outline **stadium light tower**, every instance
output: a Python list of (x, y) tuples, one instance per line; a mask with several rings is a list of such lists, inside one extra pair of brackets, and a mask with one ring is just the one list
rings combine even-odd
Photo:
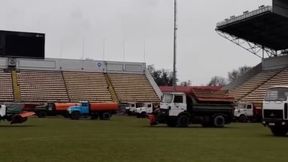
[(173, 54), (173, 87), (175, 91), (176, 87), (176, 81), (177, 83), (176, 78), (176, 61), (177, 43), (176, 45), (177, 41), (177, 0), (174, 0), (174, 39)]

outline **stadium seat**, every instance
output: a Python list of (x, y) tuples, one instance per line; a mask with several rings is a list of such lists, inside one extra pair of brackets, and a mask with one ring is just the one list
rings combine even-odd
[(51, 71), (28, 70), (27, 70), (21, 70), (21, 71), (17, 73), (17, 78), (19, 86), (20, 84), (20, 89), (21, 97), (22, 101), (26, 101), (32, 102), (36, 101), (43, 102), (49, 101), (68, 102), (69, 100), (67, 95), (65, 86), (63, 78), (61, 74), (61, 72)]
[(4, 70), (0, 70), (0, 101), (13, 101), (14, 99), (12, 83), (11, 73), (6, 73), (2, 71)]
[(108, 74), (119, 99), (122, 103), (131, 102), (159, 102), (159, 99), (151, 85), (144, 74), (126, 74), (110, 73), (112, 74)]
[(247, 101), (257, 103), (262, 103), (263, 100), (265, 96), (266, 92), (266, 90), (272, 86), (279, 85), (288, 85), (288, 69), (285, 69), (276, 75), (252, 92), (250, 93), (242, 99), (240, 100), (243, 101)]
[(264, 83), (270, 79), (275, 75), (281, 71), (281, 70), (278, 69), (276, 70), (263, 71), (257, 74), (241, 85), (229, 91), (230, 95), (234, 96), (234, 97), (237, 101), (239, 100), (248, 94), (253, 91)]
[(69, 97), (71, 101), (75, 102), (83, 100), (87, 100), (93, 102), (113, 101), (110, 93), (108, 89), (108, 85), (105, 79), (104, 73), (90, 72), (63, 72), (63, 76), (67, 87)]

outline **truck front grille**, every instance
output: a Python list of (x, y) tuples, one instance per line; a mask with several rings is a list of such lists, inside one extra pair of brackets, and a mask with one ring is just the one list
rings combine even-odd
[(283, 111), (281, 110), (264, 110), (264, 118), (277, 119), (283, 119)]

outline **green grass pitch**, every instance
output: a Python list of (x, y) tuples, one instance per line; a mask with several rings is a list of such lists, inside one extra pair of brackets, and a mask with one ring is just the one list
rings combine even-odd
[(232, 124), (223, 129), (209, 128), (203, 128), (199, 126), (193, 126), (189, 128), (170, 128), (164, 126), (149, 127), (146, 119), (137, 119), (133, 117), (125, 117), (113, 116), (111, 121), (100, 121), (84, 120), (74, 121), (62, 118), (47, 118), (43, 119), (33, 118), (21, 125), (10, 125), (4, 121), (0, 125), (0, 162), (7, 162), (208, 162), (287, 162), (288, 138), (284, 137), (273, 137), (269, 129), (264, 127), (260, 124)]

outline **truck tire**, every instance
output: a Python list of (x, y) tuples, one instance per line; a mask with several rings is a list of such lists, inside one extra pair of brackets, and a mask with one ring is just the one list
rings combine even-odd
[(178, 116), (177, 119), (177, 125), (175, 126), (180, 127), (188, 127), (189, 123), (190, 123), (190, 119), (188, 115), (183, 114), (183, 115)]
[(287, 127), (277, 126), (273, 126), (275, 127), (270, 127), (271, 131), (274, 136), (285, 136), (286, 135), (288, 131)]
[(238, 122), (244, 123), (248, 122), (248, 118), (244, 115), (242, 115), (244, 114), (240, 115), (238, 120), (240, 121)]
[(45, 118), (47, 116), (47, 112), (45, 111), (40, 111), (36, 113), (39, 119), (40, 118)]
[(103, 112), (105, 113), (100, 114), (100, 120), (110, 120), (111, 116), (112, 115), (108, 112)]
[(70, 116), (72, 120), (79, 120), (81, 115), (79, 111), (74, 111), (70, 114), (72, 115)]
[(225, 117), (222, 115), (221, 114), (214, 116), (213, 121), (213, 123), (214, 127), (219, 128), (223, 128), (225, 125)]

